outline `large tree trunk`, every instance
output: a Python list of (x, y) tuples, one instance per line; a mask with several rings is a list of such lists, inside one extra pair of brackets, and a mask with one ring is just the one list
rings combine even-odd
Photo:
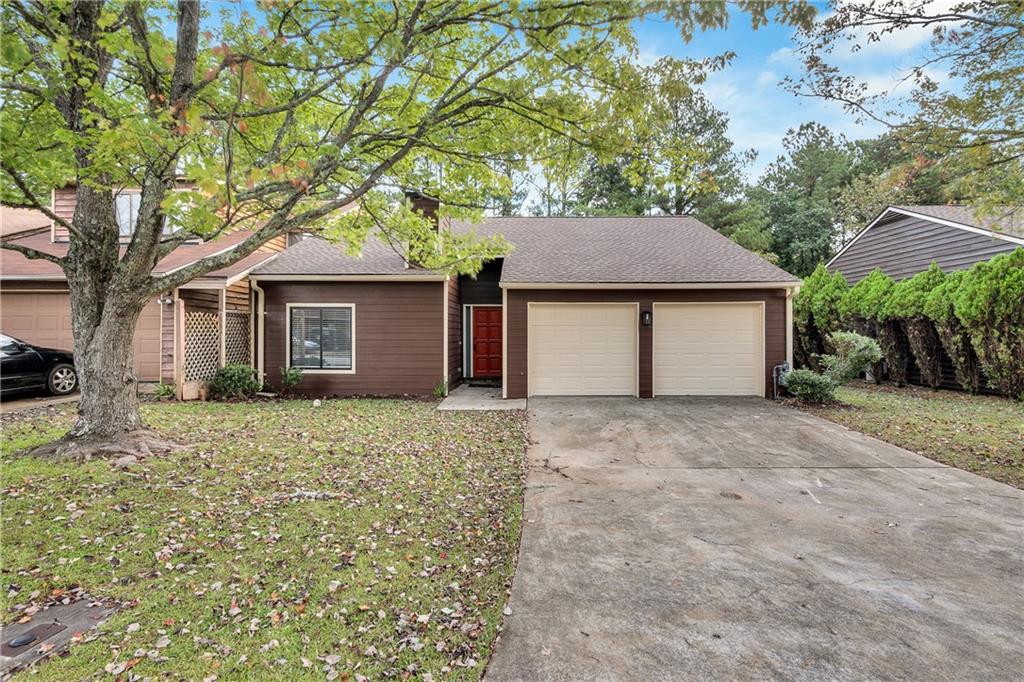
[(81, 396), (78, 420), (69, 435), (77, 437), (113, 438), (142, 428), (133, 363), (133, 338), (135, 327), (145, 301), (140, 305), (135, 301), (120, 301), (112, 307), (109, 301), (101, 314), (99, 324), (89, 329), (75, 329), (75, 361), (80, 383)]

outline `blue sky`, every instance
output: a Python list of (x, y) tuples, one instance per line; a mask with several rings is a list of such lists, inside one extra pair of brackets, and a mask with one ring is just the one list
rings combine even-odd
[[(798, 77), (803, 69), (798, 57), (793, 54), (795, 29), (774, 24), (753, 31), (748, 16), (734, 11), (728, 29), (698, 32), (690, 43), (684, 43), (671, 22), (647, 20), (637, 25), (641, 61), (649, 63), (663, 56), (705, 58), (731, 50), (737, 54), (730, 65), (710, 76), (703, 89), (715, 106), (729, 114), (731, 137), (738, 149), (755, 149), (759, 155), (750, 170), (751, 181), (782, 152), (782, 140), (787, 130), (809, 121), (819, 122), (850, 139), (873, 137), (884, 131), (878, 123), (858, 123), (837, 104), (793, 95), (779, 84), (786, 75)], [(872, 44), (857, 52), (840, 48), (832, 59), (847, 72), (859, 76), (873, 89), (887, 88), (894, 84), (921, 55), (927, 46), (928, 32), (902, 31), (881, 43)], [(904, 86), (895, 91), (906, 93)]]

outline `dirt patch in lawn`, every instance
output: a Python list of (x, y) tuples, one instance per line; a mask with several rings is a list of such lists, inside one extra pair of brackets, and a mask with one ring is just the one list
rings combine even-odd
[(963, 392), (937, 391), (920, 387), (897, 387), (857, 383), (840, 388), (837, 395), (843, 406), (801, 406), (800, 409), (921, 454), (934, 460), (994, 479), (1024, 489), (1024, 404), (996, 396), (973, 396)]
[(0, 605), (5, 623), (18, 620), (59, 590), (81, 589), (127, 605), (100, 628), (98, 638), (73, 645), (68, 654), (36, 668), (40, 679), (80, 679), (128, 669), (137, 677), (335, 679), (392, 676), (477, 679), (490, 653), (512, 576), (520, 531), (525, 435), (525, 414), (437, 412), (434, 402), (339, 399), (314, 408), (309, 400), (241, 404), (155, 403), (143, 406), (145, 420), (160, 434), (191, 445), (188, 450), (147, 458), (121, 469), (104, 460), (77, 464), (10, 456), (15, 451), (57, 438), (73, 421), (73, 405), (2, 416), (0, 491), (3, 497)]

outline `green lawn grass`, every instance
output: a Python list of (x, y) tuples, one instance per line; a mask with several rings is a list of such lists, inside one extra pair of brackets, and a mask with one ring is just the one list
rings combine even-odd
[(2, 494), (2, 610), (7, 623), (63, 591), (80, 587), (94, 597), (118, 600), (126, 606), (101, 627), (99, 638), (74, 645), (68, 654), (36, 667), (37, 678), (57, 680), (81, 679), (127, 669), (139, 677), (175, 679), (353, 679), (398, 676), (475, 679), (480, 676), (494, 640), (514, 568), (520, 532), (525, 424), (523, 413), (438, 413), (433, 402), (340, 399), (315, 407), (309, 402), (146, 404), (143, 416), (160, 434), (192, 446), (172, 455), (148, 458), (122, 472), (105, 460), (73, 465), (12, 456), (13, 451), (58, 437), (74, 418), (74, 405), (3, 416), (0, 455)]
[(954, 391), (939, 391), (918, 387), (895, 388), (858, 382), (838, 389), (837, 399), (846, 405), (803, 408), (819, 416), (921, 454), (934, 460), (1024, 489), (1024, 404), (996, 396), (976, 396)]

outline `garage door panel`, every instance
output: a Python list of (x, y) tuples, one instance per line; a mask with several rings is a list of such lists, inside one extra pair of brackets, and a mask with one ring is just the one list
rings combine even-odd
[[(54, 292), (5, 292), (0, 295), (0, 328), (4, 332), (32, 344), (64, 350), (73, 350), (73, 337), (70, 318), (70, 301), (68, 293)], [(142, 310), (133, 341), (135, 375), (141, 380), (154, 381), (160, 378), (161, 341), (160, 336), (160, 306), (154, 299)]]
[(636, 304), (530, 304), (529, 309), (528, 349), (529, 385), (531, 395), (634, 395), (636, 391)]
[(657, 395), (763, 395), (763, 305), (759, 303), (731, 303), (727, 304), (656, 304), (654, 328), (654, 390)]

